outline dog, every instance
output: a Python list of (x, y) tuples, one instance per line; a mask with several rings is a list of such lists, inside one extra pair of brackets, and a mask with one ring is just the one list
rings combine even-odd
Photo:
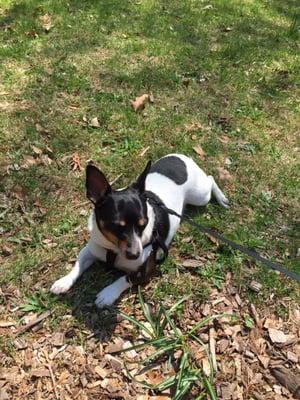
[(182, 214), (185, 205), (204, 206), (208, 203), (213, 195), (219, 204), (225, 208), (229, 207), (229, 201), (220, 189), (212, 176), (207, 176), (203, 170), (190, 158), (181, 154), (170, 154), (161, 158), (152, 165), (150, 160), (137, 180), (125, 188), (117, 190), (113, 189), (105, 176), (96, 166), (89, 164), (86, 169), (86, 190), (87, 198), (92, 202), (94, 206), (88, 221), (88, 229), (90, 238), (87, 244), (80, 252), (73, 268), (68, 274), (55, 282), (50, 289), (53, 294), (61, 294), (67, 292), (87, 268), (97, 260), (106, 261), (127, 273), (99, 292), (96, 297), (95, 303), (98, 308), (112, 305), (120, 296), (124, 292), (133, 285), (147, 282), (162, 254), (168, 248), (180, 224), (180, 218), (169, 213), (166, 208), (173, 210), (178, 214)]

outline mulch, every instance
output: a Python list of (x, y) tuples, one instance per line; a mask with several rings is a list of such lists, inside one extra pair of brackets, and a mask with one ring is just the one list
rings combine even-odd
[[(93, 331), (85, 327), (77, 334), (80, 328), (72, 326), (73, 315), (64, 315), (59, 326), (51, 324), (52, 313), (38, 315), (30, 313), (25, 315), (16, 305), (19, 294), (17, 290), (7, 287), (1, 289), (5, 301), (0, 306), (0, 347), (6, 339), (10, 339), (11, 346), (0, 351), (0, 400), (17, 399), (36, 400), (53, 399), (76, 400), (109, 399), (166, 400), (171, 398), (168, 390), (161, 394), (146, 389), (131, 379), (128, 371), (139, 380), (154, 384), (173, 374), (174, 370), (164, 362), (140, 372), (139, 361), (147, 355), (147, 349), (140, 352), (132, 351), (115, 355), (116, 350), (128, 348), (139, 339), (138, 334), (132, 324), (126, 320), (117, 318), (110, 334), (99, 331)], [(183, 313), (177, 323), (183, 330), (193, 326), (199, 320), (214, 314), (226, 313), (227, 315), (216, 319), (198, 330), (197, 334), (211, 352), (215, 375), (215, 387), (218, 399), (229, 400), (253, 399), (258, 400), (300, 398), (300, 307), (289, 299), (282, 299), (289, 311), (285, 319), (280, 318), (272, 311), (274, 303), (272, 299), (260, 309), (249, 303), (239, 292), (232, 282), (232, 274), (228, 273), (222, 288), (212, 290), (207, 301), (203, 304), (197, 303), (190, 299), (186, 301)], [(195, 347), (191, 349), (195, 361), (208, 375), (211, 367), (203, 347)], [(128, 302), (123, 298), (117, 308), (142, 320), (143, 316), (137, 300), (134, 307), (128, 307)], [(186, 399), (194, 399), (201, 390), (196, 384)]]

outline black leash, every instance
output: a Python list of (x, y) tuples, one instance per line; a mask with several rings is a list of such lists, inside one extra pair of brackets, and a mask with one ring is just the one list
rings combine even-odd
[(244, 246), (227, 239), (220, 234), (216, 232), (209, 228), (203, 226), (197, 223), (190, 218), (186, 215), (181, 215), (177, 213), (173, 210), (168, 208), (161, 202), (159, 202), (150, 195), (152, 194), (146, 192), (145, 195), (148, 200), (153, 204), (162, 208), (169, 214), (177, 217), (186, 222), (192, 226), (198, 229), (199, 231), (211, 236), (218, 240), (239, 251), (260, 262), (264, 265), (273, 270), (278, 271), (290, 278), (300, 283), (300, 275), (288, 270), (277, 263), (275, 263), (263, 257), (255, 251), (251, 250)]

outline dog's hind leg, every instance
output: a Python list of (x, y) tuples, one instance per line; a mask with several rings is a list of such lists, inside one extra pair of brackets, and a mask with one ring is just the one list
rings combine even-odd
[(203, 171), (201, 171), (201, 175), (200, 179), (197, 179), (196, 183), (189, 190), (186, 199), (186, 203), (191, 205), (198, 206), (203, 206), (207, 205), (211, 198), (212, 194), (213, 194), (219, 204), (227, 209), (229, 206), (229, 201), (218, 186), (212, 176), (203, 176)]
[(210, 179), (212, 183), (212, 192), (218, 203), (222, 206), (226, 208), (230, 207), (229, 206), (229, 201), (217, 184), (214, 179), (213, 176), (208, 176), (208, 179)]
[(86, 245), (80, 252), (73, 268), (68, 274), (58, 280), (51, 286), (50, 291), (55, 294), (61, 294), (67, 292), (74, 284), (87, 268), (92, 265), (96, 258), (90, 251)]

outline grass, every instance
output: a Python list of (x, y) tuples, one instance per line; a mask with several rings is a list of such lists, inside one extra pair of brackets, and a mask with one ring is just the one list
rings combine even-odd
[[(162, 392), (167, 389), (171, 389), (172, 399), (177, 400), (183, 399), (185, 395), (195, 383), (200, 384), (200, 390), (198, 387), (197, 399), (201, 399), (207, 396), (212, 400), (217, 398), (213, 387), (214, 375), (214, 370), (212, 360), (207, 346), (198, 338), (197, 331), (201, 328), (206, 327), (212, 321), (225, 315), (225, 314), (211, 316), (199, 321), (187, 330), (182, 331), (177, 324), (182, 306), (187, 297), (184, 297), (179, 300), (168, 310), (160, 303), (155, 312), (151, 312), (147, 304), (145, 303), (139, 286), (138, 293), (139, 303), (140, 303), (145, 321), (144, 323), (125, 313), (120, 314), (136, 327), (139, 333), (144, 339), (137, 344), (116, 353), (121, 353), (133, 350), (140, 351), (146, 349), (149, 353), (149, 348), (154, 350), (148, 354), (142, 354), (142, 361), (139, 362), (139, 371), (135, 374), (140, 376), (145, 367), (147, 368), (156, 367), (160, 364), (165, 364), (174, 369), (173, 373), (168, 375), (158, 383), (154, 385), (147, 382), (136, 379), (127, 368), (127, 373), (130, 378), (141, 385), (156, 392)], [(197, 345), (206, 353), (210, 368), (210, 372), (205, 372), (197, 360), (195, 356), (196, 351), (191, 352), (191, 347)], [(174, 353), (180, 354), (177, 360)]]
[[(299, 90), (300, 78), (299, 67), (300, 19), (297, 1), (223, 1), (213, 2), (186, 0), (164, 1), (76, 1), (1, 1), (0, 57), (3, 61), (0, 73), (0, 130), (1, 167), (4, 173), (0, 181), (1, 246), (8, 246), (11, 250), (2, 252), (0, 278), (3, 285), (18, 287), (23, 297), (32, 296), (41, 288), (47, 289), (53, 281), (63, 274), (87, 239), (85, 228), (88, 208), (84, 204), (84, 171), (71, 171), (70, 160), (74, 152), (78, 152), (83, 166), (92, 158), (113, 179), (122, 174), (116, 185), (121, 186), (133, 179), (144, 166), (148, 158), (154, 159), (170, 152), (182, 152), (193, 157), (206, 171), (215, 176), (231, 201), (233, 207), (227, 212), (212, 202), (203, 212), (194, 211), (195, 219), (205, 225), (215, 227), (227, 237), (250, 247), (300, 273), (298, 220), (299, 202)], [(169, 261), (161, 268), (166, 274), (154, 281), (156, 286), (149, 295), (154, 299), (169, 297), (174, 300), (179, 296), (192, 293), (195, 299), (201, 303), (210, 287), (218, 287), (230, 270), (241, 291), (262, 306), (272, 293), (273, 302), (287, 296), (299, 300), (299, 287), (292, 282), (246, 260), (242, 255), (222, 246), (218, 248), (207, 238), (191, 228), (183, 226), (175, 240)], [(107, 273), (94, 269), (74, 290), (80, 297), (72, 296), (66, 302), (67, 307), (85, 303), (113, 277)], [(155, 101), (141, 113), (134, 113), (129, 103), (138, 95), (152, 91)], [(184, 270), (181, 265), (181, 259), (211, 255), (208, 263), (194, 271)], [(247, 284), (253, 277), (263, 283), (263, 291), (259, 297), (248, 291)], [(226, 159), (232, 180), (219, 181), (217, 167), (225, 168)], [(52, 27), (47, 33), (40, 20), (46, 13), (50, 16)], [(32, 144), (53, 161), (49, 164), (33, 151)], [(192, 149), (200, 144), (206, 155), (199, 158)], [(88, 124), (93, 117), (98, 118), (101, 127), (94, 129)], [(25, 166), (27, 156), (35, 157), (34, 165)], [(149, 150), (143, 158), (139, 153), (149, 146)], [(193, 238), (188, 244), (182, 240), (188, 236)]]

